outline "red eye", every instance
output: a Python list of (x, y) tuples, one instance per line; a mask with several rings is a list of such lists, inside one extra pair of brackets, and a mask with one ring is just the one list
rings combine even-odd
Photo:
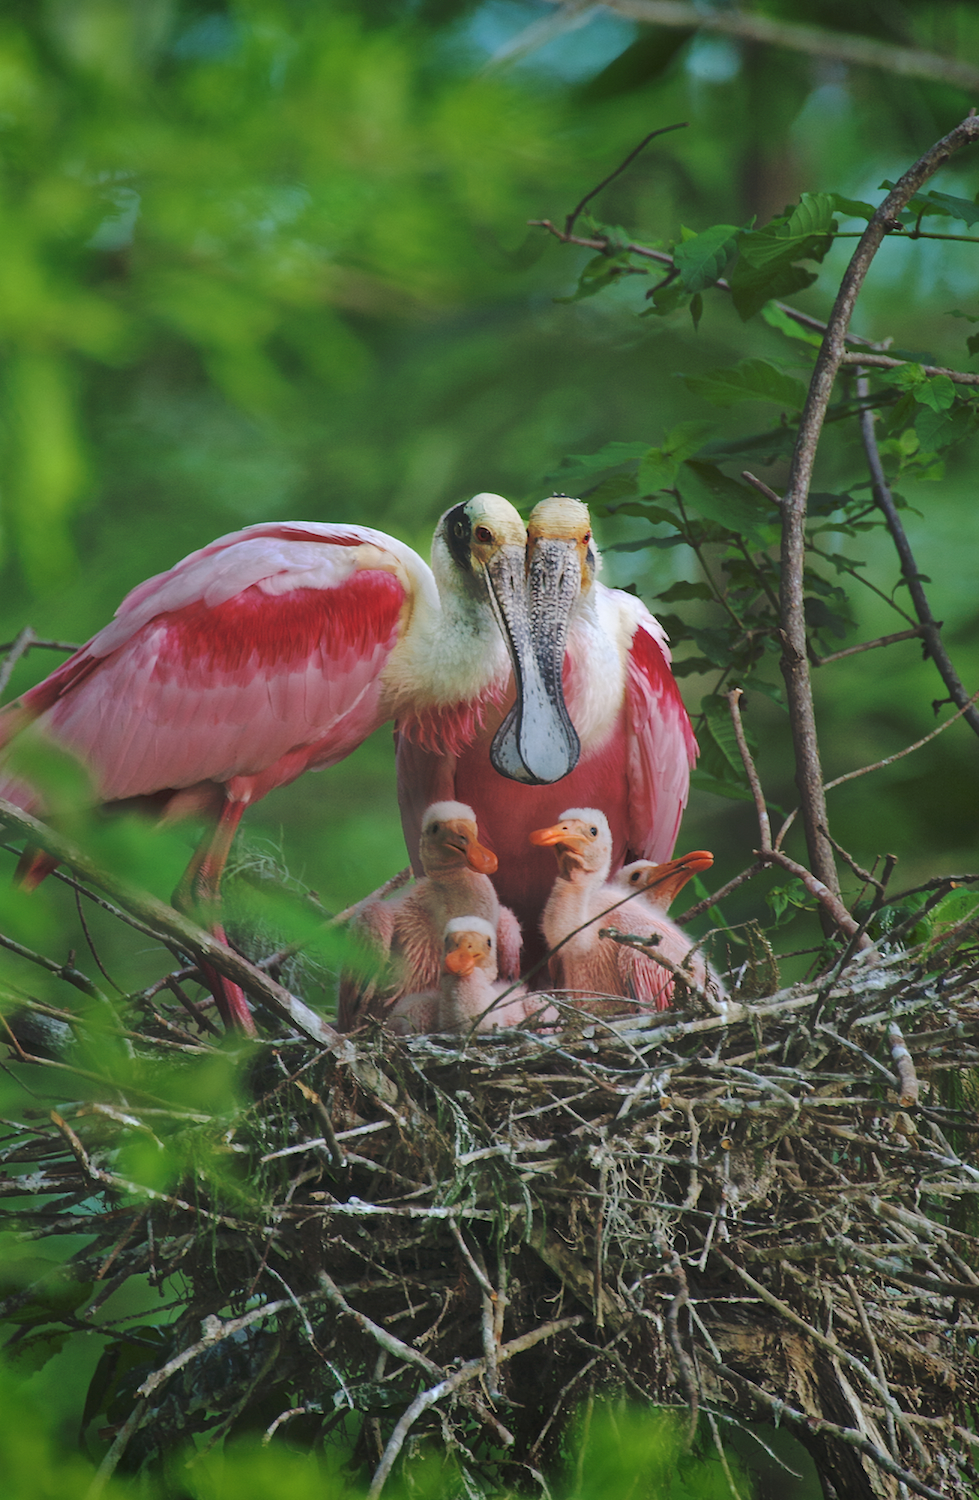
[(493, 539), (491, 531), (484, 526), (477, 526), (474, 533), (476, 541), (482, 544), (489, 544)]
[(589, 531), (584, 534), (583, 540), (584, 543), (589, 543), (592, 537), (592, 533)]

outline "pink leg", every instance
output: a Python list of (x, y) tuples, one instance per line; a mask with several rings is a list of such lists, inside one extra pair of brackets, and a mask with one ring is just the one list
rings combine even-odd
[[(215, 828), (205, 836), (194, 855), (173, 897), (174, 905), (191, 916), (202, 909), (209, 930), (214, 937), (226, 944), (228, 939), (218, 918), (221, 878), (239, 822), (248, 804), (243, 800), (226, 798)], [(226, 1027), (253, 1036), (258, 1033), (242, 989), (203, 960), (200, 966), (204, 978), (213, 995)]]

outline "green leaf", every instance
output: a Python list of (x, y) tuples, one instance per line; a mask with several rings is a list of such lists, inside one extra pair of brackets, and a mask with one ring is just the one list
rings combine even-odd
[(979, 334), (975, 335), (969, 336), (966, 341), (968, 351), (972, 355), (979, 353)]
[(684, 501), (699, 514), (760, 547), (766, 547), (774, 541), (778, 520), (773, 507), (754, 491), (725, 475), (714, 466), (700, 461), (688, 460), (680, 467), (676, 482)]
[(793, 425), (784, 425), (763, 433), (748, 435), (742, 438), (720, 439), (705, 444), (699, 452), (700, 458), (718, 463), (754, 461), (769, 464), (790, 454), (794, 446), (796, 434)]
[(746, 786), (716, 778), (705, 771), (696, 768), (690, 775), (690, 786), (696, 790), (704, 791), (733, 800), (753, 801), (752, 793)]
[(544, 476), (546, 480), (555, 484), (562, 492), (571, 493), (582, 489), (597, 476), (607, 470), (641, 458), (649, 451), (646, 443), (612, 441), (590, 455), (570, 455), (565, 457), (557, 470)]
[(706, 723), (714, 742), (721, 751), (730, 767), (735, 773), (739, 782), (743, 781), (745, 772), (727, 699), (719, 695), (711, 694), (705, 696), (701, 706), (706, 718)]
[(832, 200), (835, 210), (839, 213), (846, 216), (863, 218), (869, 221), (876, 210), (873, 206), (861, 200), (851, 199), (837, 193), (829, 194)]
[(946, 412), (955, 402), (955, 385), (948, 376), (939, 375), (927, 379), (915, 389), (914, 393), (916, 401), (936, 412)]
[(709, 586), (703, 582), (679, 581), (664, 591), (652, 596), (666, 603), (670, 603), (680, 600), (688, 600), (695, 599), (712, 601), (715, 596)]
[(948, 216), (966, 223), (970, 228), (979, 222), (979, 205), (974, 201), (933, 190), (924, 195), (925, 200), (932, 202), (937, 205), (939, 211), (944, 211)]
[(740, 243), (741, 258), (756, 269), (768, 268), (773, 262), (790, 263), (795, 260), (806, 258), (822, 259), (831, 242), (830, 237), (836, 226), (834, 218), (834, 194), (803, 194), (799, 204), (787, 215), (773, 220), (761, 229), (745, 232)]
[(742, 258), (738, 262), (730, 278), (734, 306), (743, 321), (747, 321), (773, 298), (783, 299), (811, 285), (817, 278), (816, 274), (798, 266), (779, 261), (760, 269), (752, 266)]
[(698, 330), (703, 313), (703, 295), (698, 291), (691, 299), (690, 305), (690, 311), (693, 324), (695, 331)]
[(769, 301), (760, 311), (764, 321), (790, 338), (804, 342), (816, 348), (821, 347), (823, 339), (819, 333), (798, 323), (781, 307)]
[(649, 448), (641, 457), (638, 473), (639, 490), (643, 493), (654, 493), (673, 484), (680, 464), (699, 451), (708, 435), (714, 430), (713, 424), (702, 422), (692, 421), (679, 424), (666, 434), (660, 447)]
[(729, 407), (743, 400), (766, 400), (799, 411), (805, 400), (806, 388), (802, 381), (788, 374), (776, 365), (764, 359), (755, 358), (740, 361), (737, 365), (713, 370), (697, 376), (683, 376), (684, 382), (688, 389), (718, 406)]
[(979, 322), (979, 316), (970, 315), (965, 313), (958, 309), (949, 310), (946, 315), (965, 320), (974, 324)]
[(711, 227), (676, 246), (674, 250), (674, 260), (683, 289), (687, 292), (697, 293), (713, 285), (725, 272), (737, 253), (738, 239), (742, 231), (735, 226), (719, 224)]

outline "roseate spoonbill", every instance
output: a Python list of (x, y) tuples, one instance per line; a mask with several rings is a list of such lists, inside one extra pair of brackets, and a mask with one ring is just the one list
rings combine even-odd
[(443, 961), (446, 922), (469, 913), (487, 923), (494, 936), (494, 953), (498, 941), (502, 971), (509, 980), (519, 977), (521, 932), (513, 913), (501, 905), (489, 876), (497, 869), (496, 855), (480, 843), (473, 810), (458, 802), (441, 802), (428, 807), (423, 820), (419, 856), (425, 876), (412, 888), (388, 900), (369, 898), (358, 906), (351, 923), (352, 930), (364, 936), (381, 956), (395, 960), (396, 975), (380, 996), (369, 993), (361, 995), (359, 982), (345, 975), (340, 984), (338, 1026), (349, 1031), (366, 1014), (383, 1015), (392, 1004), (408, 994), (435, 990)]
[[(416, 743), (437, 761), (454, 759), (476, 741), (483, 779), (501, 780), (489, 765), (536, 780), (563, 775), (573, 761), (564, 710), (540, 679), (537, 653), (530, 647), (525, 588), (525, 527), (513, 507), (498, 495), (482, 494), (445, 512), (434, 533), (431, 570), (407, 545), (370, 527), (306, 522), (257, 524), (219, 539), (131, 591), (110, 624), (50, 676), (0, 713), (0, 747), (32, 720), (86, 763), (104, 802), (135, 801), (170, 818), (195, 815), (211, 825), (174, 897), (182, 906), (216, 907), (222, 870), (238, 823), (248, 805), (304, 772), (338, 762), (386, 720), (394, 718), (402, 743)], [(226, 1022), (254, 1031), (250, 1013), (239, 989), (208, 975)], [(516, 708), (492, 746), (480, 730), (505, 701), (513, 662), (517, 683)], [(21, 862), (34, 884), (52, 867), (41, 855)], [(10, 781), (0, 789), (30, 807), (30, 789)], [(425, 795), (418, 807), (422, 809), (440, 797)]]
[[(635, 1001), (642, 1010), (668, 1008), (674, 989), (673, 973), (642, 953), (598, 935), (602, 926), (657, 939), (658, 950), (679, 968), (694, 945), (659, 909), (636, 900), (609, 912), (624, 898), (624, 884), (607, 884), (612, 854), (612, 838), (607, 818), (599, 809), (567, 809), (555, 825), (534, 831), (529, 837), (536, 846), (553, 848), (558, 860), (558, 875), (540, 921), (547, 948), (562, 947), (548, 960), (552, 982), (561, 989), (598, 996), (622, 996)], [(712, 856), (702, 850), (660, 866), (660, 888), (670, 892), (670, 900), (691, 875), (713, 864)], [(707, 970), (699, 954), (692, 963), (691, 980), (703, 986)]]
[[(635, 899), (622, 906), (616, 914), (621, 920), (613, 924), (621, 931), (642, 932), (644, 928), (631, 926), (636, 910), (651, 915), (660, 936), (658, 948), (675, 966), (680, 967), (691, 948), (690, 937), (666, 916), (669, 908), (690, 878), (713, 866), (713, 856), (707, 851), (694, 851), (662, 864), (646, 860), (634, 861), (615, 873), (608, 885), (609, 893), (618, 892), (619, 898), (628, 893), (635, 893)], [(694, 983), (718, 999), (726, 999), (727, 991), (718, 974), (698, 951), (686, 966)]]
[[(427, 1032), (467, 1033), (472, 1029), (482, 1032), (513, 1026), (532, 1018), (540, 1025), (553, 1024), (558, 1018), (552, 1007), (542, 1008), (537, 997), (497, 979), (496, 939), (492, 923), (471, 913), (449, 920), (444, 929), (444, 952), (439, 990), (404, 996), (393, 1008), (386, 1019), (389, 1026), (399, 1034), (417, 1034)], [(494, 1002), (505, 994), (507, 998), (494, 1007)]]
[[(505, 712), (500, 704), (488, 711), (481, 731), (467, 744), (446, 755), (417, 737), (398, 734), (399, 801), (408, 849), (416, 870), (421, 813), (431, 800), (452, 797), (470, 804), (500, 860), (494, 882), (502, 901), (515, 911), (524, 929), (526, 965), (544, 956), (538, 922), (554, 881), (553, 865), (544, 851), (526, 847), (531, 830), (556, 821), (563, 806), (600, 804), (606, 811), (612, 834), (611, 868), (638, 857), (661, 861), (672, 855), (697, 747), (671, 668), (666, 634), (639, 599), (598, 582), (599, 558), (594, 546), (587, 506), (569, 497), (552, 497), (537, 504), (528, 523), (530, 632), (538, 660), (538, 690), (559, 705), (561, 679), (572, 726), (565, 731), (581, 742), (578, 765), (555, 786), (533, 784), (516, 763), (504, 762), (513, 781), (486, 774), (487, 744)], [(556, 743), (560, 738), (554, 716), (547, 721)]]

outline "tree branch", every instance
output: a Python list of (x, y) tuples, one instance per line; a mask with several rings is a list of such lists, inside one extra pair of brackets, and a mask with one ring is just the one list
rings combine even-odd
[(868, 37), (784, 21), (738, 9), (702, 10), (698, 5), (672, 0), (604, 0), (605, 8), (634, 21), (653, 26), (720, 33), (745, 40), (896, 74), (903, 77), (929, 79), (951, 84), (973, 94), (979, 89), (979, 70), (970, 63)]
[(926, 153), (908, 170), (874, 212), (846, 270), (824, 335), (804, 407), (782, 507), (783, 523), (781, 557), (782, 670), (785, 678), (796, 761), (796, 780), (800, 794), (811, 868), (817, 879), (831, 891), (838, 892), (838, 880), (832, 848), (822, 829), (828, 825), (811, 687), (804, 608), (804, 566), (806, 509), (816, 450), (837, 373), (845, 352), (845, 339), (855, 302), (873, 259), (893, 221), (927, 179), (957, 151), (979, 139), (979, 118), (971, 114)]
[(345, 1039), (301, 1001), (252, 964), (167, 904), (102, 869), (83, 851), (46, 825), (4, 799), (0, 799), (0, 819), (42, 849), (70, 867), (84, 880), (104, 891), (123, 907), (159, 933), (177, 942), (199, 961), (203, 959), (312, 1041), (332, 1047), (344, 1047)]
[[(897, 358), (887, 355), (848, 351), (842, 357), (843, 364), (886, 369), (895, 369), (908, 366), (912, 361)], [(924, 374), (930, 377), (945, 376), (955, 383), (979, 386), (979, 373), (965, 372), (939, 366), (921, 365)], [(869, 395), (869, 388), (861, 394), (864, 398)]]
[[(940, 626), (932, 614), (916, 563), (884, 473), (874, 430), (874, 413), (866, 408), (860, 412), (859, 419), (862, 441), (872, 479), (874, 501), (883, 513), (899, 557), (902, 575), (907, 585), (915, 612), (920, 622), (927, 655), (931, 656), (951, 697), (975, 733), (979, 735), (979, 713), (956, 672), (942, 640)], [(864, 401), (870, 394), (868, 379), (858, 371), (857, 386), (858, 396)]]

